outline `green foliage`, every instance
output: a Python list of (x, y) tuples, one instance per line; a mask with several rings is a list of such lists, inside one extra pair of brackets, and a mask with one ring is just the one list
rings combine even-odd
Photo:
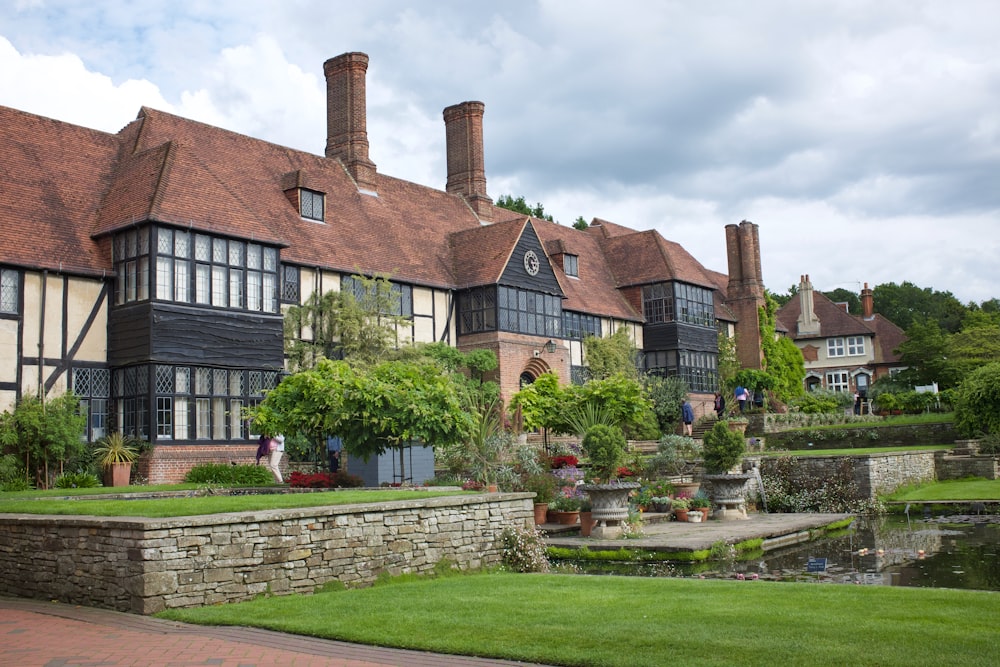
[(844, 409), (853, 406), (853, 395), (846, 392), (837, 392), (820, 386), (793, 399), (789, 403), (789, 407), (792, 411), (796, 411), (806, 414), (842, 414)]
[(133, 462), (139, 457), (139, 447), (137, 442), (130, 437), (118, 432), (111, 432), (96, 442), (93, 449), (93, 454), (97, 464), (104, 468), (116, 464)]
[(971, 372), (958, 388), (955, 406), (955, 425), (960, 432), (970, 437), (986, 434), (1000, 434), (1000, 362), (994, 362)]
[(580, 230), (585, 230), (589, 228), (589, 224), (582, 216), (578, 216), (574, 222), (573, 225), (574, 228)]
[(684, 435), (667, 434), (660, 439), (657, 446), (657, 453), (650, 457), (646, 463), (647, 475), (654, 478), (679, 476), (691, 472), (693, 466), (692, 462), (701, 457), (702, 453), (698, 441)]
[(30, 488), (24, 468), (16, 456), (12, 454), (0, 455), (0, 491), (6, 492), (11, 491), (24, 491)]
[(621, 326), (614, 334), (608, 337), (587, 336), (583, 342), (587, 363), (590, 373), (590, 377), (594, 379), (606, 379), (617, 375), (634, 379), (638, 377), (638, 368), (637, 363), (638, 351), (630, 335), (627, 327)]
[(784, 336), (775, 337), (775, 315), (777, 304), (771, 295), (765, 291), (765, 305), (759, 310), (762, 353), (764, 357), (764, 369), (771, 378), (771, 387), (768, 387), (780, 401), (785, 402), (796, 396), (801, 395), (804, 391), (803, 383), (805, 378), (804, 360), (800, 351), (791, 340)]
[(80, 400), (70, 392), (45, 401), (33, 396), (25, 396), (17, 402), (13, 412), (6, 412), (0, 415), (0, 443), (5, 453), (15, 454), (19, 461), (24, 461), (27, 469), (34, 469), (36, 478), (43, 486), (47, 485), (49, 470), (57, 469), (60, 462), (80, 456), (87, 446), (82, 438), (86, 425), (86, 416), (80, 413)]
[(188, 483), (234, 486), (265, 486), (274, 483), (274, 478), (267, 466), (246, 465), (230, 465), (218, 463), (206, 463), (194, 466), (185, 476), (184, 481)]
[(101, 482), (94, 474), (86, 472), (72, 472), (65, 473), (57, 477), (54, 482), (54, 487), (62, 489), (81, 488), (95, 488), (101, 486)]
[(603, 424), (595, 424), (586, 431), (581, 444), (584, 451), (589, 458), (591, 469), (595, 477), (605, 481), (611, 480), (617, 477), (617, 471), (624, 461), (627, 443), (623, 434), (617, 426), (611, 426)]
[[(409, 324), (407, 319), (400, 315), (401, 294), (386, 276), (366, 277), (354, 274), (349, 281), (355, 288), (310, 295), (303, 305), (290, 307), (284, 316), (285, 348), (290, 370), (294, 372), (312, 368), (323, 358), (344, 358), (356, 363), (372, 364), (384, 359), (400, 343), (398, 332)], [(311, 338), (303, 340), (302, 335), (305, 329), (311, 330)]]
[(247, 409), (246, 413), (260, 432), (303, 433), (316, 440), (333, 433), (342, 436), (345, 450), (366, 460), (387, 450), (409, 446), (413, 442), (421, 442), (434, 447), (445, 447), (461, 442), (473, 428), (473, 418), (466, 412), (459, 387), (439, 364), (386, 361), (365, 369), (354, 367), (345, 362), (324, 359), (313, 369), (287, 377), (256, 407)]
[(761, 474), (769, 512), (799, 513), (803, 512), (846, 513), (868, 514), (879, 513), (883, 510), (880, 501), (873, 501), (863, 497), (854, 479), (854, 466), (850, 457), (843, 457), (833, 474), (820, 477), (802, 474), (798, 469), (799, 463), (793, 456), (769, 460), (762, 469)]
[(732, 396), (734, 388), (738, 385), (735, 381), (735, 375), (740, 371), (740, 365), (737, 354), (737, 341), (736, 336), (730, 336), (724, 331), (720, 330), (717, 335), (718, 351), (718, 370), (720, 391), (726, 396)]
[(514, 394), (510, 402), (511, 409), (518, 412), (523, 422), (523, 427), (528, 430), (549, 427), (556, 417), (558, 408), (563, 392), (559, 385), (558, 376), (553, 373), (543, 373), (533, 382)]
[(537, 473), (526, 475), (521, 482), (521, 490), (528, 492), (532, 492), (536, 494), (534, 501), (536, 503), (549, 503), (555, 498), (557, 491), (557, 481), (554, 475), (548, 472), (537, 472)]
[(905, 281), (899, 285), (892, 283), (878, 285), (873, 290), (873, 309), (904, 330), (908, 330), (915, 322), (923, 320), (935, 322), (940, 329), (949, 333), (958, 331), (966, 309), (950, 292), (941, 292), (927, 288), (921, 288), (912, 283)]
[(508, 194), (499, 196), (495, 204), (496, 206), (537, 218), (553, 222), (552, 216), (545, 213), (544, 207), (541, 203), (537, 203), (534, 207), (527, 205), (524, 197), (520, 196), (516, 198)]
[(741, 461), (746, 452), (746, 440), (743, 434), (730, 430), (726, 421), (719, 421), (703, 437), (703, 459), (706, 472), (710, 474), (724, 474)]
[(557, 376), (546, 372), (511, 398), (511, 408), (520, 411), (526, 429), (544, 427), (556, 432), (580, 436), (579, 423), (574, 423), (575, 418), (588, 410), (599, 410), (606, 423), (633, 430), (641, 428), (649, 413), (650, 403), (643, 395), (643, 391), (637, 380), (619, 375), (597, 380), (592, 380), (583, 385), (560, 387)]
[(647, 374), (642, 377), (642, 382), (644, 394), (649, 400), (659, 428), (662, 433), (671, 433), (682, 418), (677, 407), (686, 397), (690, 391), (688, 384), (678, 376), (665, 377)]

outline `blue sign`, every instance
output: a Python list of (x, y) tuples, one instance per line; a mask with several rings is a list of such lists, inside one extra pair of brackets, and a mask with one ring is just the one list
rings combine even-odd
[(827, 558), (816, 558), (810, 557), (807, 562), (807, 572), (825, 572), (827, 567)]

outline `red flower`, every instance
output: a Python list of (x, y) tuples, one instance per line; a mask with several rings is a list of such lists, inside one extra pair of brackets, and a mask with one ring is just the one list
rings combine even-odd
[(576, 467), (578, 464), (578, 457), (571, 455), (560, 455), (552, 458), (551, 467), (555, 469), (566, 467)]
[(629, 468), (624, 466), (617, 469), (617, 477), (631, 477), (636, 475), (635, 471), (634, 471)]

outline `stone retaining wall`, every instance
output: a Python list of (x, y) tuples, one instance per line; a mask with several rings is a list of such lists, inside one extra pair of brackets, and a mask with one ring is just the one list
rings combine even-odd
[[(904, 485), (928, 481), (933, 481), (937, 478), (935, 455), (933, 451), (915, 452), (888, 452), (880, 454), (842, 456), (809, 456), (795, 457), (794, 475), (803, 479), (830, 478), (836, 477), (843, 461), (846, 457), (852, 461), (854, 472), (854, 479), (859, 489), (859, 495), (863, 498), (874, 498), (879, 494), (891, 492)], [(766, 474), (769, 466), (776, 462), (775, 457), (758, 457), (762, 474)]]
[(428, 573), (445, 558), (463, 570), (493, 565), (500, 561), (499, 535), (508, 524), (533, 525), (532, 493), (499, 494), (441, 497), (390, 502), (159, 519), (122, 517), (55, 516), (0, 514), (0, 595), (36, 598), (150, 614), (166, 609), (246, 600), (263, 593), (310, 593), (326, 582), (337, 580), (349, 586), (370, 584), (381, 574)]

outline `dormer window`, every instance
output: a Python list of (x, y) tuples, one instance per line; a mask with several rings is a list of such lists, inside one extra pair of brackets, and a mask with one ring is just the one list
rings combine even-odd
[(578, 277), (578, 255), (568, 254), (563, 254), (563, 269), (566, 276)]
[(316, 191), (301, 188), (299, 197), (300, 201), (300, 213), (302, 217), (311, 220), (322, 222), (324, 221), (324, 195)]

